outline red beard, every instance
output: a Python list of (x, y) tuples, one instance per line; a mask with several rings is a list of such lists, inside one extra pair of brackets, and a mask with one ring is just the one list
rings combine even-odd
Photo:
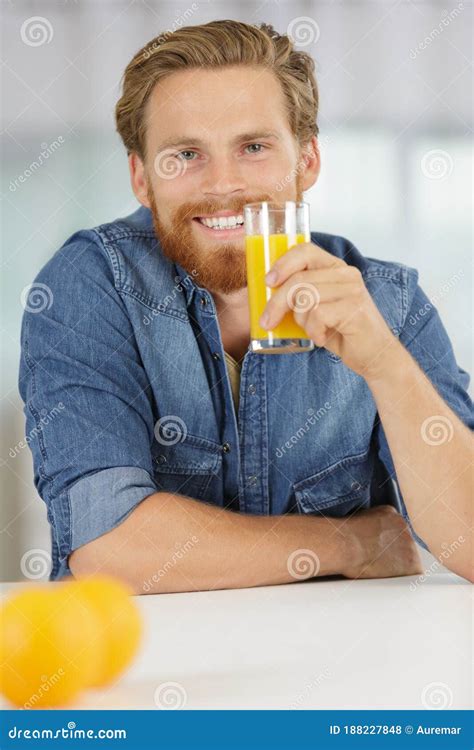
[(237, 214), (243, 214), (243, 206), (247, 203), (266, 201), (277, 201), (282, 199), (265, 193), (244, 199), (240, 198), (227, 201), (226, 206), (210, 201), (196, 203), (186, 202), (172, 213), (169, 230), (160, 221), (153, 193), (149, 188), (148, 194), (155, 232), (165, 256), (177, 263), (189, 274), (195, 278), (198, 285), (212, 292), (228, 294), (247, 286), (245, 248), (243, 237), (237, 241), (214, 245), (212, 249), (205, 248), (204, 243), (198, 243), (195, 238), (192, 225), (193, 217), (212, 214), (224, 210), (230, 210)]

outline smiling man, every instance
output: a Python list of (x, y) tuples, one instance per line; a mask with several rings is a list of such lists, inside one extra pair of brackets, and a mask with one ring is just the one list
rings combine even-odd
[[(122, 577), (139, 593), (229, 588), (283, 583), (315, 576), (378, 577), (410, 575), (422, 572), (415, 538), (456, 572), (472, 581), (470, 472), (472, 405), (466, 392), (469, 376), (459, 367), (439, 316), (417, 283), (417, 271), (398, 263), (365, 258), (347, 239), (314, 232), (309, 242), (289, 250), (266, 280), (275, 289), (261, 324), (270, 331), (288, 310), (288, 290), (298, 282), (315, 288), (320, 304), (293, 315), (316, 345), (310, 352), (269, 356), (251, 352), (242, 215), (246, 202), (300, 200), (317, 179), (320, 165), (317, 136), (318, 95), (312, 59), (267, 25), (254, 26), (232, 21), (218, 21), (158, 37), (137, 53), (125, 70), (123, 93), (116, 109), (117, 128), (128, 153), (132, 188), (142, 206), (130, 216), (73, 235), (41, 271), (30, 291), (44, 284), (51, 292), (52, 305), (26, 308), (23, 325), (20, 382), (35, 465), (35, 483), (48, 508), (53, 550), (53, 578), (104, 571)], [(61, 401), (61, 415), (42, 427), (40, 418)]]

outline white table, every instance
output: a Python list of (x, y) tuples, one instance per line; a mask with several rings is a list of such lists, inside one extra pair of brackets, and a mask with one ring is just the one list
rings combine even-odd
[[(420, 584), (415, 576), (357, 581), (329, 578), (264, 588), (135, 597), (145, 620), (144, 644), (130, 671), (114, 687), (106, 691), (90, 691), (72, 708), (117, 708), (150, 709), (176, 705), (192, 709), (290, 709), (421, 709), (431, 706), (466, 710), (472, 707), (472, 585), (438, 565)], [(424, 555), (426, 568), (435, 558)], [(3, 584), (3, 592), (18, 584)]]

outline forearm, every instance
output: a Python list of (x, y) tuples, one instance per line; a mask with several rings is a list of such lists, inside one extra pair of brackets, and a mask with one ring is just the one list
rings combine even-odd
[(402, 344), (398, 341), (386, 355), (383, 370), (375, 377), (367, 378), (390, 449), (401, 491), (414, 528), (436, 557), (443, 554), (442, 561), (446, 566), (469, 580), (473, 578), (472, 545), (472, 436), (470, 431), (449, 407)]
[(128, 582), (136, 593), (176, 592), (248, 587), (288, 583), (304, 577), (344, 574), (345, 568), (354, 563), (354, 549), (349, 532), (341, 520), (298, 515), (276, 516), (254, 516), (239, 514), (181, 496), (157, 492), (145, 499), (121, 525), (72, 554), (69, 563), (74, 575), (88, 575), (99, 571), (119, 576)]

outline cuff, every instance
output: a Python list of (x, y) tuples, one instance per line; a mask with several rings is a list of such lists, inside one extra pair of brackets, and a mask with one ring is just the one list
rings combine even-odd
[(71, 533), (71, 552), (81, 546), (113, 529), (126, 519), (137, 505), (144, 499), (158, 490), (149, 473), (143, 469), (136, 467), (116, 467), (100, 471), (79, 480), (70, 488), (68, 494), (69, 498)]

